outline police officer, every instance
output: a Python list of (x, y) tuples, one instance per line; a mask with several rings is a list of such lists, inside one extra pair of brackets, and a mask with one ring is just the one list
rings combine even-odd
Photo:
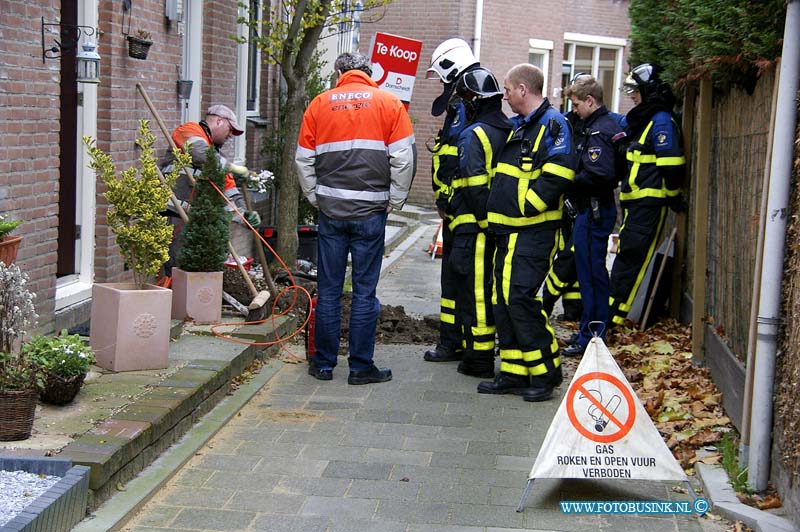
[(453, 234), (453, 241), (450, 265), (458, 289), (456, 299), (457, 320), (461, 323), (464, 349), (463, 360), (458, 367), (459, 373), (482, 378), (494, 378), (495, 329), (491, 299), (493, 272), (494, 238), (487, 233), (488, 226), (486, 206), (489, 194), (493, 164), (511, 130), (511, 124), (502, 111), (502, 92), (493, 74), (485, 68), (477, 67), (464, 72), (456, 81), (455, 92), (463, 103), (468, 126), (461, 132), (458, 141), (458, 175), (451, 181), (452, 193), (446, 214), (446, 221)]
[(439, 116), (446, 112), (444, 123), (437, 135), (432, 150), (432, 184), (436, 206), (440, 216), (443, 220), (440, 311), (439, 341), (434, 349), (425, 352), (424, 360), (432, 362), (458, 361), (463, 358), (462, 324), (457, 320), (456, 301), (458, 290), (451, 264), (451, 254), (453, 246), (453, 233), (446, 216), (453, 191), (452, 182), (458, 171), (457, 141), (466, 124), (465, 106), (454, 92), (455, 84), (461, 74), (480, 65), (468, 45), (463, 39), (453, 38), (442, 42), (433, 52), (430, 66), (426, 75), (426, 79), (439, 79), (443, 86), (443, 93), (433, 101), (431, 112), (432, 116)]
[(675, 100), (669, 85), (660, 79), (661, 67), (646, 62), (634, 68), (624, 88), (638, 103), (627, 115), (627, 139), (630, 143), (626, 153), (628, 172), (621, 184), (620, 200), (623, 211), (623, 224), (620, 231), (618, 252), (612, 269), (610, 281), (610, 326), (622, 324), (627, 316), (661, 236), (669, 207), (679, 209), (683, 203), (680, 188), (685, 174), (685, 164), (680, 131), (672, 111)]
[(572, 103), (573, 115), (576, 120), (573, 124), (573, 137), (579, 161), (574, 183), (569, 195), (578, 209), (573, 232), (575, 251), (574, 255), (583, 308), (578, 335), (572, 345), (563, 351), (564, 356), (581, 356), (593, 335), (587, 325), (597, 320), (603, 324), (599, 329), (600, 336), (605, 337), (605, 324), (608, 319), (609, 278), (606, 263), (608, 237), (613, 229), (617, 215), (613, 189), (617, 187), (615, 141), (621, 137), (622, 129), (603, 104), (603, 89), (593, 76), (585, 74), (575, 78), (564, 94)]
[(496, 239), (495, 272), (493, 299), (501, 362), (500, 372), (493, 381), (480, 382), (478, 393), (522, 395), (526, 401), (543, 401), (552, 397), (553, 387), (561, 383), (561, 372), (557, 341), (537, 294), (549, 270), (556, 250), (560, 231), (564, 194), (574, 179), (576, 161), (569, 123), (542, 95), (544, 75), (540, 69), (530, 64), (520, 64), (510, 70), (504, 80), (504, 97), (517, 116), (513, 118), (514, 128), (498, 158), (488, 200), (488, 221)]

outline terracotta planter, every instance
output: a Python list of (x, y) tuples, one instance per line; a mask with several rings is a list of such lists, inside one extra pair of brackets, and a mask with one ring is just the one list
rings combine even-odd
[(191, 320), (198, 324), (207, 324), (218, 323), (221, 318), (221, 309), (223, 278), (223, 272), (187, 272), (178, 268), (172, 268), (172, 283), (171, 287), (173, 292), (172, 307), (172, 319)]
[(10, 441), (23, 440), (30, 437), (33, 425), (38, 396), (38, 391), (34, 389), (23, 391), (8, 391), (0, 392), (0, 441)]
[(93, 284), (92, 293), (90, 344), (96, 356), (96, 365), (105, 369), (118, 372), (123, 371), (162, 369), (168, 367), (168, 353), (170, 337), (170, 321), (172, 301), (172, 291), (155, 285), (146, 285), (145, 289), (139, 290), (131, 283)]
[(5, 236), (0, 242), (0, 262), (3, 262), (6, 266), (13, 264), (16, 258), (18, 249), (23, 237), (21, 236)]

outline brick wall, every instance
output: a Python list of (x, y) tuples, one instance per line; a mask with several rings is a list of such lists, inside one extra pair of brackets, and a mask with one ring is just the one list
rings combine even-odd
[(58, 20), (60, 3), (54, 0), (39, 2), (35, 5), (23, 0), (3, 0), (0, 19), (0, 37), (2, 53), (0, 57), (0, 130), (3, 140), (0, 147), (0, 214), (25, 222), (13, 233), (24, 237), (15, 263), (30, 277), (29, 289), (37, 295), (35, 302), (37, 311), (45, 322), (52, 315), (55, 286), (58, 181), (59, 177), (59, 131), (57, 125), (60, 102), (60, 60), (42, 61), (41, 18), (51, 23)]

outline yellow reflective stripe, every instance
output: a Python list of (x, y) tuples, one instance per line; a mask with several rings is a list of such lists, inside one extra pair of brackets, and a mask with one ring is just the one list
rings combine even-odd
[[(484, 269), (485, 263), (484, 256), (486, 252), (486, 235), (479, 232), (476, 236), (476, 240), (473, 269), (474, 273), (474, 287), (476, 318), (476, 322), (479, 326), (487, 324), (486, 305), (486, 300), (484, 288), (484, 284), (485, 274)], [(472, 328), (474, 334), (475, 328)]]
[(441, 313), (440, 316), (440, 321), (446, 323), (453, 325), (455, 324), (455, 317), (453, 314), (449, 314)]
[(625, 319), (626, 318), (615, 315), (612, 318), (612, 322), (618, 325), (624, 325), (625, 321)]
[(536, 153), (539, 151), (539, 147), (542, 139), (544, 135), (546, 129), (544, 125), (540, 125), (540, 128), (535, 142), (533, 148), (532, 153)]
[(627, 153), (626, 158), (629, 161), (641, 163), (649, 163), (651, 164), (656, 162), (657, 158), (656, 154), (642, 154), (640, 151), (636, 150), (635, 151)]
[(445, 298), (441, 298), (440, 303), (441, 308), (455, 309), (455, 300)]
[[(639, 168), (641, 163), (631, 158), (641, 157), (641, 150), (635, 150), (627, 153), (627, 158), (633, 162), (628, 179), (628, 185), (632, 192), (636, 192), (640, 189), (636, 184), (636, 178), (638, 175)], [(643, 145), (647, 137), (654, 124), (651, 120), (640, 136), (638, 143)]]
[(464, 214), (452, 218), (452, 221), (448, 224), (448, 228), (452, 230), (461, 225), (469, 223), (479, 223), (474, 215), (475, 214)]
[(484, 325), (482, 326), (479, 325), (471, 327), (472, 333), (476, 336), (493, 336), (496, 331), (496, 327), (492, 325)]
[(562, 298), (564, 299), (571, 300), (580, 300), (580, 292), (577, 292), (577, 293), (569, 291), (562, 294)]
[(551, 269), (546, 279), (549, 283), (553, 283), (555, 288), (563, 289), (565, 287), (570, 283), (562, 281), (558, 276), (558, 274), (552, 269)]
[(502, 274), (502, 287), (503, 299), (507, 304), (509, 300), (512, 261), (518, 236), (518, 233), (513, 233), (509, 235), (509, 239), (507, 253), (504, 259)]
[(562, 216), (561, 209), (547, 211), (533, 217), (511, 217), (498, 213), (488, 212), (488, 222), (513, 227), (521, 227), (533, 225), (548, 221), (561, 220)]
[(473, 349), (477, 351), (493, 351), (495, 346), (495, 341), (487, 342), (481, 342), (473, 341)]
[[(492, 287), (492, 291), (491, 300), (493, 305), (498, 305), (497, 288), (497, 281), (496, 276), (493, 268), (492, 273), (492, 281), (491, 285)], [(496, 247), (493, 252), (492, 261), (492, 269), (496, 263), (497, 251)]]
[(546, 211), (548, 208), (547, 204), (532, 190), (534, 189), (528, 189), (525, 197), (528, 202), (530, 202), (537, 211), (542, 212)]
[(553, 163), (545, 163), (542, 168), (542, 173), (549, 173), (561, 177), (570, 181), (574, 181), (575, 171), (567, 167)]
[(529, 171), (524, 170), (510, 163), (500, 162), (495, 169), (494, 175), (500, 173), (519, 179), (537, 179), (541, 173), (541, 168), (534, 169)]
[(486, 174), (487, 180), (487, 184), (490, 184), (492, 175), (493, 175), (492, 171), (493, 151), (491, 143), (485, 131), (481, 126), (477, 126), (474, 131), (481, 143), (483, 149)]
[(483, 174), (485, 175), (480, 175), (463, 178), (456, 179), (452, 181), (452, 186), (454, 189), (470, 187), (475, 186), (481, 186), (489, 184), (489, 174)]
[(658, 157), (656, 160), (656, 166), (676, 166), (685, 165), (686, 161), (684, 156), (679, 156), (675, 157)]
[(645, 188), (630, 192), (620, 193), (620, 201), (626, 201), (647, 198), (662, 198), (674, 197), (680, 194), (680, 190), (655, 189), (651, 188)]

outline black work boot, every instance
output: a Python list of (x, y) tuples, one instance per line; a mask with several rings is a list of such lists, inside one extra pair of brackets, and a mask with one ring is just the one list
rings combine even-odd
[(553, 389), (552, 378), (550, 375), (532, 376), (531, 379), (531, 387), (523, 394), (523, 400), (527, 402), (536, 402), (545, 401), (551, 399), (553, 395)]
[(457, 366), (457, 371), (462, 374), (475, 377), (487, 379), (493, 379), (495, 375), (494, 370), (494, 350), (481, 351), (473, 350), (468, 350), (464, 352), (463, 361)]
[(440, 345), (437, 345), (435, 349), (426, 351), (423, 357), (425, 361), (434, 362), (442, 362), (459, 361), (463, 359), (463, 351), (454, 349)]
[(373, 365), (372, 367), (363, 370), (355, 371), (350, 371), (348, 378), (348, 385), (360, 385), (386, 382), (392, 380), (392, 371), (387, 368), (379, 368)]
[(477, 388), (478, 393), (493, 394), (503, 394), (524, 395), (531, 386), (529, 377), (515, 375), (501, 372), (491, 381), (480, 382)]

